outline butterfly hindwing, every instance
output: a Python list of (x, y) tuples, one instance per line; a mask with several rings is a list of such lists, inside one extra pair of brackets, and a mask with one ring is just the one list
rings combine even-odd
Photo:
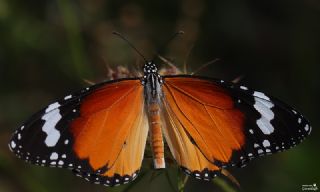
[[(168, 76), (164, 77), (163, 93), (164, 95), (165, 109), (171, 119), (170, 123), (179, 134), (175, 133), (170, 129), (166, 129), (173, 135), (178, 135), (180, 141), (185, 142), (185, 146), (190, 149), (196, 147), (207, 161), (221, 168), (234, 165), (243, 166), (246, 162), (255, 157), (273, 153), (287, 149), (299, 143), (310, 133), (311, 129), (307, 120), (295, 110), (282, 102), (261, 92), (251, 90), (246, 87), (220, 80), (184, 75), (178, 76)], [(195, 163), (189, 163), (187, 168), (190, 170), (196, 170), (200, 168), (203, 162), (195, 152), (193, 156), (189, 155), (187, 150), (181, 151), (177, 145), (169, 145), (170, 149), (182, 157), (187, 159), (178, 159), (175, 157), (179, 164), (183, 166), (183, 161), (189, 161), (193, 159)], [(216, 167), (213, 168), (207, 167), (208, 170), (217, 171)], [(189, 141), (181, 139), (189, 137)], [(189, 143), (194, 143), (192, 147)]]
[(44, 166), (69, 168), (74, 170), (77, 175), (81, 176), (90, 181), (107, 185), (115, 185), (128, 182), (135, 177), (141, 165), (148, 129), (147, 119), (144, 110), (143, 87), (139, 79), (124, 79), (122, 80), (114, 81), (98, 84), (67, 96), (60, 100), (51, 104), (44, 109), (34, 115), (16, 131), (9, 143), (10, 149), (19, 157), (28, 162)]
[(193, 142), (188, 133), (184, 129), (184, 125), (182, 124), (174, 113), (174, 109), (171, 108), (169, 103), (173, 99), (170, 95), (166, 95), (166, 99), (163, 99), (163, 115), (164, 135), (171, 152), (174, 158), (180, 166), (185, 173), (198, 179), (209, 180), (214, 177), (220, 173), (221, 168), (208, 161), (199, 149)]

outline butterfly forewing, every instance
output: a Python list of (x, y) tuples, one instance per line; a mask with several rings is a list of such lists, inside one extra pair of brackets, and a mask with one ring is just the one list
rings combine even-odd
[[(164, 78), (164, 84), (163, 88), (165, 104), (167, 112), (172, 119), (171, 124), (175, 127), (184, 127), (177, 129), (180, 135), (186, 134), (190, 140), (204, 156), (208, 161), (220, 167), (235, 165), (242, 166), (249, 160), (255, 157), (269, 154), (289, 148), (299, 143), (310, 133), (311, 129), (307, 120), (295, 110), (278, 100), (264, 94), (233, 83), (229, 83), (219, 80), (190, 76), (168, 76)], [(171, 151), (179, 151), (179, 148), (175, 145), (170, 145)], [(191, 165), (188, 169), (196, 170), (200, 167), (196, 164)], [(177, 160), (179, 164), (182, 160)], [(195, 158), (191, 156), (187, 158)], [(173, 131), (168, 129), (168, 132)]]
[(233, 157), (232, 164), (236, 163), (240, 166), (245, 165), (247, 161), (257, 156), (261, 156), (289, 149), (303, 141), (311, 132), (311, 127), (307, 119), (293, 108), (273, 97), (258, 91), (251, 90), (244, 86), (231, 84), (227, 84), (232, 95), (234, 95), (235, 105), (238, 108), (246, 114), (245, 128), (246, 142), (242, 149), (248, 153), (243, 154), (236, 152)]
[(91, 181), (108, 185), (115, 185), (128, 182), (134, 178), (141, 165), (148, 129), (147, 119), (144, 110), (143, 87), (139, 79), (123, 79), (125, 80), (114, 81), (98, 84), (66, 97), (48, 106), (36, 114), (18, 130), (14, 134), (9, 144), (10, 149), (19, 157), (31, 163), (45, 166), (58, 167), (63, 167), (74, 169), (77, 175), (82, 176)]

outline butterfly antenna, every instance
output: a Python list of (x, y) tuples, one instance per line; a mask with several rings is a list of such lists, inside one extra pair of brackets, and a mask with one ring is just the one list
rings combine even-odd
[(136, 53), (140, 55), (147, 64), (148, 61), (147, 60), (139, 50), (125, 37), (121, 34), (119, 33), (114, 31), (113, 34), (118, 36), (122, 39), (127, 42), (130, 47), (136, 51)]
[(187, 74), (188, 73), (187, 68), (187, 62), (189, 58), (194, 47), (194, 43), (188, 51), (186, 55), (186, 56), (183, 66), (183, 70), (184, 74)]
[(210, 61), (206, 63), (201, 66), (196, 70), (189, 75), (193, 75), (201, 71), (201, 70), (209, 65), (210, 65), (220, 60), (221, 59), (217, 58), (215, 59)]
[(179, 31), (175, 33), (174, 33), (161, 48), (161, 50), (160, 48), (158, 52), (157, 50), (157, 54), (153, 57), (152, 61), (154, 61), (156, 57), (157, 57), (162, 54), (162, 53), (164, 50), (172, 40), (173, 40), (179, 35), (185, 34), (184, 33), (184, 31)]
[(176, 68), (175, 64), (173, 62), (166, 58), (160, 55), (158, 55), (159, 59), (161, 60), (169, 66), (169, 67)]
[(241, 75), (232, 80), (233, 83), (239, 83), (244, 77), (244, 75)]

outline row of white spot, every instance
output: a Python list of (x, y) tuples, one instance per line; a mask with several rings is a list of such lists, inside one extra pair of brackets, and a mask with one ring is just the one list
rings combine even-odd
[[(254, 144), (254, 148), (260, 148), (257, 151), (258, 154), (260, 155), (264, 155), (264, 153), (268, 153), (267, 154), (271, 153), (271, 150), (268, 148), (272, 146), (271, 145), (270, 141), (266, 139), (267, 140), (263, 140), (261, 144), (255, 143)], [(246, 159), (244, 156), (240, 156), (240, 160), (247, 159), (247, 157), (250, 159), (254, 157), (253, 153), (248, 153)]]
[(121, 184), (126, 184), (135, 179), (136, 179), (137, 175), (137, 173), (136, 172), (131, 175), (133, 176), (123, 176), (120, 178), (110, 178), (106, 179), (103, 175), (92, 175), (89, 173), (83, 173), (76, 169), (75, 171), (78, 173), (74, 174), (79, 177), (84, 178), (85, 180), (93, 182), (95, 184), (102, 184), (106, 186), (117, 186)]
[[(61, 157), (60, 161), (59, 158), (59, 157), (58, 153), (54, 152), (52, 152), (50, 156), (50, 161), (51, 159), (50, 165), (53, 166), (57, 165), (59, 166), (63, 166), (64, 164), (64, 160), (62, 159), (66, 159), (67, 155), (66, 157), (66, 154), (62, 154)], [(69, 164), (69, 167), (72, 167), (73, 165), (74, 164)]]
[[(196, 179), (200, 179), (204, 180), (209, 181), (213, 178), (217, 176), (217, 174), (215, 173), (210, 173), (210, 171), (203, 171), (202, 172), (198, 171), (191, 172), (189, 169), (183, 168), (181, 169), (188, 175), (195, 177)], [(212, 172), (218, 172), (216, 171), (211, 171)]]
[[(49, 165), (55, 167), (56, 165), (61, 166), (65, 165), (64, 164), (64, 162), (62, 159), (67, 159), (66, 158), (66, 154), (62, 154), (61, 157), (62, 158), (61, 160), (58, 160), (58, 155), (56, 152), (52, 152), (54, 153), (51, 153), (50, 158), (51, 161)], [(19, 158), (24, 157), (22, 158), (28, 162), (29, 162), (31, 156), (32, 155), (28, 152), (25, 153), (21, 152), (22, 147), (23, 146), (19, 145), (18, 149), (14, 151)], [(41, 161), (39, 156), (36, 156), (36, 160), (35, 160), (31, 163), (34, 163), (38, 165), (45, 166), (47, 162), (48, 163), (46, 159), (42, 159)], [(13, 151), (17, 146), (15, 142), (15, 141), (12, 140), (9, 145), (10, 150)], [(73, 167), (73, 164), (69, 164), (69, 167)], [(56, 161), (57, 160), (59, 161)]]
[[(263, 147), (266, 148), (265, 151), (267, 153), (271, 153), (271, 151), (268, 147), (272, 146), (271, 145), (269, 141), (270, 140), (264, 140), (262, 143)], [(258, 153), (259, 155), (264, 153), (263, 149), (258, 149)], [(254, 144), (254, 148), (260, 148), (260, 145), (256, 143)]]
[[(11, 140), (10, 144), (9, 142), (9, 148), (12, 152), (16, 147), (17, 145), (15, 141), (14, 140)], [(20, 140), (22, 139), (22, 136), (20, 132), (18, 131), (20, 130), (16, 130), (15, 133), (16, 135), (17, 133), (17, 139)], [(24, 128), (24, 126), (21, 126), (20, 129), (21, 132)], [(20, 145), (17, 147), (21, 149), (23, 147)]]

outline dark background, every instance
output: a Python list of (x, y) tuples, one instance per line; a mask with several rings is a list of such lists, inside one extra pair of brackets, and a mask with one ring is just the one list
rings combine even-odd
[[(26, 164), (18, 159), (8, 150), (7, 143), (14, 130), (32, 114), (54, 100), (87, 85), (83, 79), (97, 82), (106, 78), (108, 71), (106, 66), (117, 66), (122, 65), (132, 69), (138, 63), (143, 64), (142, 60), (124, 41), (113, 35), (112, 31), (122, 32), (147, 58), (152, 58), (158, 48), (162, 46), (175, 31), (184, 30), (185, 34), (169, 44), (163, 55), (172, 60), (178, 67), (182, 67), (191, 48), (191, 53), (187, 61), (189, 73), (205, 63), (216, 58), (220, 60), (204, 69), (200, 74), (230, 80), (243, 75), (242, 83), (275, 96), (298, 109), (310, 120), (313, 130), (310, 137), (303, 143), (291, 150), (252, 161), (246, 168), (230, 170), (240, 183), (243, 191), (301, 191), (302, 184), (320, 184), (319, 130), (320, 84), (320, 3), (316, 0), (271, 0), (267, 1), (209, 0), (188, 0), (184, 1), (158, 0), (151, 1), (87, 0), (70, 1), (64, 0), (21, 1), (15, 0), (0, 0), (0, 180), (0, 191), (52, 192), (57, 191), (120, 191), (124, 189), (131, 191), (176, 191), (178, 170), (174, 166), (165, 171), (155, 172), (150, 169), (151, 165), (148, 161), (144, 162), (145, 170), (140, 178), (132, 185), (112, 189), (100, 186), (92, 185), (81, 179), (75, 177), (67, 170), (43, 168)], [(190, 179), (186, 186), (186, 191), (233, 191), (235, 186), (222, 177), (209, 184)]]

